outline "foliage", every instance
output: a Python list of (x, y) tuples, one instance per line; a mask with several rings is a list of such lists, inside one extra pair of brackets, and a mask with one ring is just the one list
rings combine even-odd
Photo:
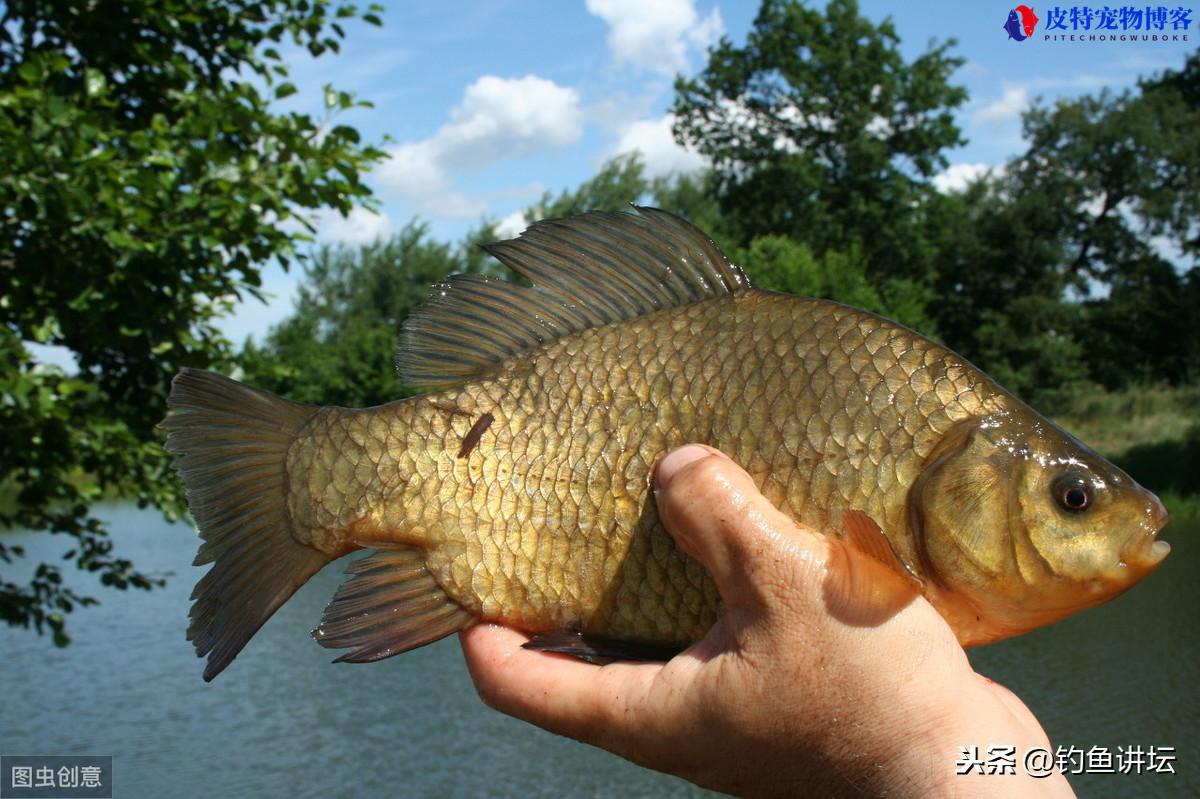
[[(339, 48), (343, 20), (358, 17), (378, 25), (374, 7), (363, 13), (351, 4), (304, 0), (196, 4), (182, 0), (103, 0), (82, 4), (59, 0), (9, 0), (0, 25), (0, 277), (0, 483), (15, 492), (15, 506), (0, 513), (0, 523), (66, 534), (76, 540), (66, 559), (113, 587), (149, 587), (156, 581), (113, 553), (112, 540), (88, 506), (104, 492), (123, 493), (176, 515), (183, 499), (152, 429), (163, 412), (168, 380), (182, 366), (225, 364), (230, 353), (213, 320), (244, 295), (257, 296), (262, 263), (273, 257), (286, 267), (305, 240), (306, 213), (327, 207), (346, 213), (370, 196), (359, 173), (382, 155), (348, 126), (332, 124), (336, 112), (358, 105), (352, 96), (326, 87), (326, 118), (275, 111), (271, 104), (296, 92), (277, 47), (289, 42), (317, 56)], [(86, 599), (64, 587), (59, 566), (43, 563), (27, 585), (0, 580), (0, 617), (10, 624), (51, 629), (58, 644), (65, 644), (64, 614)], [(79, 366), (74, 374), (42, 362), (27, 342), (63, 347)], [(0, 558), (11, 564), (23, 552), (0, 543)]]
[(824, 12), (784, 0), (765, 0), (743, 47), (724, 40), (710, 54), (709, 63), (696, 78), (677, 81), (675, 137), (713, 159), (721, 211), (743, 244), (760, 235), (783, 235), (806, 244), (815, 252), (858, 249), (872, 273), (923, 279), (927, 270), (931, 215), (938, 201), (929, 179), (946, 164), (944, 150), (962, 143), (952, 112), (967, 99), (964, 90), (949, 83), (950, 72), (963, 62), (947, 53), (952, 43), (937, 44), (910, 62), (901, 55), (898, 36), (890, 19), (877, 25), (861, 15), (855, 0), (832, 0)]
[(573, 190), (565, 190), (554, 196), (549, 190), (536, 202), (525, 210), (524, 217), (528, 224), (543, 219), (571, 216), (592, 210), (614, 211), (627, 209), (630, 204), (642, 201), (646, 198), (650, 185), (644, 174), (644, 165), (637, 154), (616, 157), (607, 161), (595, 175)]
[(1024, 192), (1011, 172), (974, 182), (964, 193), (947, 198), (954, 206), (955, 223), (943, 231), (933, 286), (935, 299), (929, 306), (944, 342), (986, 370), (1004, 386), (1041, 407), (1053, 407), (1063, 389), (1086, 376), (1082, 352), (1073, 336), (1080, 307), (1065, 301), (1065, 291), (1074, 284), (1060, 267), (1066, 252), (1055, 220), (1044, 206), (1044, 197)]
[(1191, 55), (1181, 71), (1169, 71), (1116, 98), (1081, 98), (1076, 109), (1062, 103), (1049, 118), (1033, 116), (1026, 125), (1037, 134), (1030, 153), (1039, 148), (1064, 172), (1080, 176), (1096, 213), (1070, 237), (1077, 254), (1069, 266), (1104, 284), (1109, 293), (1086, 300), (1085, 326), (1079, 337), (1091, 354), (1089, 368), (1092, 378), (1113, 389), (1133, 381), (1166, 380), (1176, 384), (1200, 379), (1200, 210), (1200, 136), (1200, 51)]
[(684, 217), (725, 247), (732, 247), (735, 242), (734, 232), (721, 213), (716, 191), (717, 177), (713, 170), (703, 170), (690, 174), (673, 174), (651, 180), (649, 191), (653, 205)]
[(859, 254), (828, 253), (822, 258), (815, 257), (809, 247), (782, 236), (768, 235), (756, 238), (750, 246), (740, 251), (735, 259), (747, 272), (759, 287), (805, 296), (832, 298), (837, 297), (846, 304), (880, 313), (884, 312), (883, 300), (868, 280)]
[(828, 251), (819, 257), (814, 255), (809, 247), (782, 236), (767, 235), (758, 237), (748, 247), (735, 252), (734, 258), (746, 271), (755, 285), (760, 288), (786, 292), (802, 296), (831, 299), (880, 314), (926, 332), (932, 330), (932, 322), (924, 315), (926, 298), (920, 288), (910, 281), (895, 279), (886, 282), (884, 291), (879, 288), (868, 278), (865, 260), (856, 248), (848, 252)]
[(673, 174), (649, 179), (639, 153), (618, 156), (606, 162), (597, 173), (574, 189), (563, 190), (556, 196), (546, 191), (541, 199), (525, 210), (523, 216), (530, 223), (541, 219), (566, 217), (592, 210), (620, 211), (629, 209), (630, 204), (647, 204), (684, 216), (716, 240), (724, 242), (733, 238), (725, 235), (725, 223), (715, 198), (716, 177), (711, 170), (703, 170), (690, 174)]
[[(487, 261), (472, 254), (481, 252), (471, 239), (460, 249), (429, 240), (427, 226), (413, 222), (389, 238), (358, 247), (321, 248), (307, 267), (294, 312), (271, 330), (261, 347), (249, 342), (241, 357), (245, 380), (297, 401), (358, 407), (376, 405), (408, 395), (392, 366), (400, 324), (411, 310), (428, 297), (432, 286), (453, 272), (484, 272)], [(479, 232), (472, 239), (495, 237)]]
[(1029, 149), (1001, 170), (948, 200), (954, 207), (938, 251), (933, 312), (944, 339), (1017, 392), (1051, 408), (1060, 406), (1079, 380), (1089, 379), (1112, 389), (1132, 383), (1161, 380), (1179, 384), (1200, 377), (1200, 275), (1195, 266), (1200, 230), (1200, 197), (1194, 189), (1200, 180), (1200, 109), (1193, 100), (1200, 77), (1199, 56), (1193, 55), (1182, 72), (1169, 72), (1119, 96), (1104, 92), (1031, 108), (1024, 120)]

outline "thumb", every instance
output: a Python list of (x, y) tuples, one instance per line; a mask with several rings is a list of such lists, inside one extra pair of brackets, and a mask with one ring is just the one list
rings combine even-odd
[(801, 527), (764, 498), (748, 474), (720, 451), (701, 445), (689, 445), (672, 451), (662, 460), (655, 473), (654, 492), (661, 521), (683, 551), (699, 562), (711, 574), (726, 605), (769, 610), (777, 604), (781, 593), (793, 594), (797, 587), (797, 564), (819, 567), (812, 570), (814, 578), (827, 557), (825, 542), (812, 532)]

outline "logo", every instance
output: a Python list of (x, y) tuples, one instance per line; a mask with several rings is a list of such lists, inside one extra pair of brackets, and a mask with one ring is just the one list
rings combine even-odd
[[(1074, 5), (1066, 7), (1055, 5), (1044, 9), (1043, 41), (1068, 42), (1188, 42), (1193, 10), (1182, 5), (1171, 8), (1164, 6), (1107, 6), (1099, 7)], [(1032, 37), (1040, 20), (1030, 6), (1018, 5), (1009, 11), (1003, 29), (1007, 32), (1009, 40), (1021, 42)]]
[(1032, 35), (1039, 20), (1031, 7), (1024, 5), (1019, 5), (1009, 11), (1007, 20), (1003, 27), (1009, 36), (1010, 40), (1023, 41)]

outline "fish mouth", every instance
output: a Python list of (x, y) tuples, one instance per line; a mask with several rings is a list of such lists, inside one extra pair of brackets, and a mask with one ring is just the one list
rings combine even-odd
[(1167, 541), (1158, 540), (1157, 536), (1169, 519), (1169, 514), (1162, 502), (1151, 494), (1145, 510), (1145, 521), (1140, 525), (1141, 529), (1126, 543), (1121, 552), (1121, 562), (1133, 568), (1141, 576), (1156, 568), (1171, 551), (1171, 546)]

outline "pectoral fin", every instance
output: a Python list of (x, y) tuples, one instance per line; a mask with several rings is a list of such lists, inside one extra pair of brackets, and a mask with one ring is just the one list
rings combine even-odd
[(833, 541), (827, 573), (823, 589), (827, 608), (834, 617), (852, 626), (876, 626), (891, 618), (921, 593), (924, 584), (902, 561), (877, 523), (862, 511), (852, 510), (843, 514), (844, 541)]
[(843, 529), (850, 544), (861, 552), (871, 557), (911, 583), (918, 592), (923, 586), (923, 582), (902, 560), (897, 554), (891, 543), (876, 522), (864, 512), (856, 510), (843, 512)]

